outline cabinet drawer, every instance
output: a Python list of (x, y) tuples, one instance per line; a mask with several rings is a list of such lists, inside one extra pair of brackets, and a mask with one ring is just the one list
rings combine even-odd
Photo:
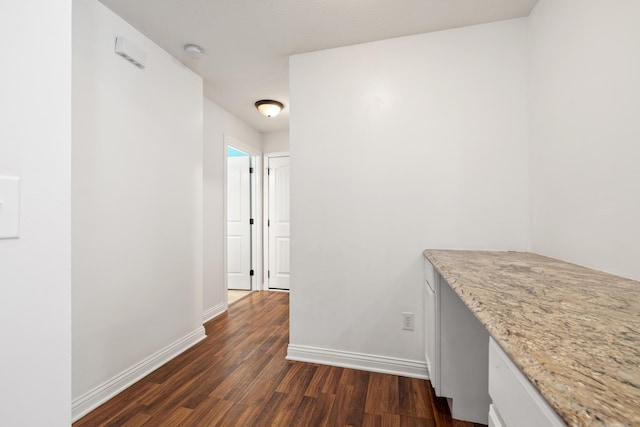
[(493, 403), (494, 411), (498, 413), (504, 427), (563, 427), (565, 424), (528, 380), (493, 339), (490, 339), (489, 348), (489, 393)]

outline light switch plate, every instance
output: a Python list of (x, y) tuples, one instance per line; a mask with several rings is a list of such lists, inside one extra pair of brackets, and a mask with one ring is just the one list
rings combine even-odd
[(12, 177), (0, 176), (0, 239), (8, 239), (19, 238), (20, 226), (20, 179), (16, 177)]

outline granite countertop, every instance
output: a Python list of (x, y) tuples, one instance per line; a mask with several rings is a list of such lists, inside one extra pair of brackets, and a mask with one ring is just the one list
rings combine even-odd
[(616, 276), (532, 253), (509, 252), (426, 250), (424, 254), (490, 333), (568, 426), (640, 426), (640, 282)]

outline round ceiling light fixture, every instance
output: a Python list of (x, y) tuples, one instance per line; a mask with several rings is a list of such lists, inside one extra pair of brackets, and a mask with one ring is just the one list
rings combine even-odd
[(193, 44), (188, 44), (184, 45), (184, 50), (188, 56), (189, 56), (194, 59), (200, 59), (205, 54), (205, 50), (201, 47), (197, 45)]
[(256, 107), (260, 113), (267, 117), (274, 117), (278, 115), (284, 107), (283, 103), (273, 100), (260, 100), (255, 103)]

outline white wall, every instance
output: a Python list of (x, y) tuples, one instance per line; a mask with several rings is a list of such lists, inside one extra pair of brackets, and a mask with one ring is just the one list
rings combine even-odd
[(270, 132), (262, 134), (262, 145), (264, 153), (285, 152), (289, 150), (289, 131), (282, 131), (278, 132)]
[[(291, 119), (290, 127), (292, 228), (291, 345), (348, 351), (424, 362), (422, 346), (422, 250), (429, 248), (500, 249), (527, 250), (529, 226), (528, 134), (526, 20), (519, 19), (293, 56), (290, 61)], [(401, 313), (405, 311), (416, 313), (416, 332), (401, 331)]]
[[(73, 3), (73, 227), (72, 244), (73, 268), (73, 398), (80, 398), (131, 367), (188, 336), (204, 336), (202, 325), (202, 79), (95, 0), (81, 0)], [(142, 71), (114, 53), (115, 36), (123, 36), (147, 53), (147, 67)]]
[(261, 134), (251, 127), (207, 98), (204, 98), (204, 307), (203, 305), (205, 320), (225, 309), (224, 298), (226, 290), (224, 284), (224, 195), (225, 147), (224, 136), (227, 135), (260, 152), (262, 151)]
[(71, 142), (71, 1), (38, 0), (26, 2), (1, 2), (0, 7), (0, 46), (3, 57), (0, 84), (0, 111), (2, 118), (0, 129), (0, 176), (16, 176), (21, 178), (21, 234), (19, 239), (0, 240), (0, 397), (1, 424), (9, 426), (66, 426), (70, 425), (71, 359), (71, 228), (70, 180)]
[(530, 16), (532, 79), (532, 129), (531, 152), (532, 188), (532, 241), (533, 251), (640, 280), (640, 228), (637, 223), (640, 216), (640, 121), (637, 116), (640, 111), (640, 36), (637, 19), (640, 14), (640, 3), (634, 0), (624, 0), (613, 2), (566, 0), (541, 0)]

